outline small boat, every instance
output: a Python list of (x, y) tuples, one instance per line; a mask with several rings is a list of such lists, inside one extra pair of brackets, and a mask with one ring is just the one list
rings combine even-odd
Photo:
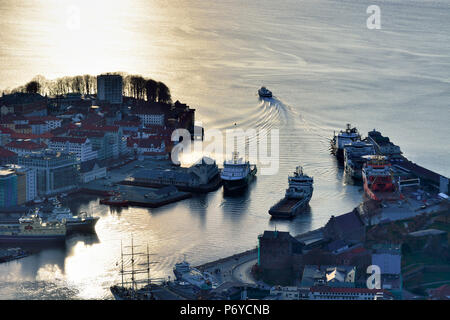
[(129, 204), (128, 200), (121, 198), (123, 197), (119, 194), (115, 194), (110, 197), (106, 198), (100, 200), (100, 204), (108, 205), (112, 206), (123, 207), (127, 207)]
[(263, 87), (265, 86), (261, 87), (258, 91), (259, 96), (263, 98), (271, 98), (272, 96), (272, 92), (265, 87)]

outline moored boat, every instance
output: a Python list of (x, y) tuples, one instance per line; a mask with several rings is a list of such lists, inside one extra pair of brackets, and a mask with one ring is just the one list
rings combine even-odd
[(362, 168), (367, 159), (362, 156), (371, 155), (375, 155), (375, 149), (372, 143), (368, 143), (364, 141), (356, 141), (351, 143), (344, 146), (344, 167), (346, 172), (354, 179), (362, 179)]
[(65, 224), (53, 221), (45, 222), (42, 219), (37, 213), (32, 213), (25, 216), (21, 217), (17, 223), (0, 224), (0, 242), (5, 243), (24, 243), (28, 244), (51, 243), (56, 243), (65, 242), (67, 229)]
[(353, 142), (361, 140), (361, 136), (358, 131), (355, 127), (352, 128), (350, 124), (347, 124), (346, 130), (341, 130), (338, 134), (334, 133), (334, 135), (330, 142), (331, 144), (331, 150), (334, 155), (339, 159), (337, 160), (343, 161), (344, 157), (344, 146)]
[(257, 171), (256, 165), (252, 165), (247, 161), (245, 161), (241, 158), (239, 158), (239, 152), (233, 152), (233, 156), (232, 160), (224, 161), (224, 167), (220, 175), (223, 182), (224, 189), (227, 191), (236, 191), (244, 189), (253, 179), (256, 175)]

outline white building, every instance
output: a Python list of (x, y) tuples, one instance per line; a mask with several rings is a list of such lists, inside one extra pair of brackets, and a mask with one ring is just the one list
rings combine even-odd
[(391, 299), (392, 295), (385, 290), (381, 289), (355, 288), (320, 286), (316, 286), (310, 288), (309, 300), (375, 300), (375, 298), (380, 299), (381, 296), (385, 299)]
[(49, 139), (49, 143), (48, 148), (55, 151), (67, 153), (74, 153), (79, 161), (83, 162), (95, 159), (97, 158), (97, 151), (92, 149), (92, 145), (89, 139), (85, 137), (77, 138), (79, 137), (54, 137)]

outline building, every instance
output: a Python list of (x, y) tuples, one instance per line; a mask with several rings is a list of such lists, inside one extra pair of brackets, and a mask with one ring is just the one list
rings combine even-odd
[(17, 155), (16, 153), (2, 147), (0, 147), (0, 165), (11, 164), (13, 164), (17, 162)]
[(312, 300), (379, 300), (380, 298), (386, 300), (392, 300), (392, 295), (388, 291), (381, 289), (355, 288), (332, 287), (326, 286), (316, 286), (310, 288), (310, 292), (309, 299)]
[(97, 100), (102, 101), (108, 102), (112, 104), (122, 104), (123, 100), (123, 80), (121, 75), (105, 74), (97, 76)]
[(429, 299), (432, 300), (450, 300), (450, 285), (446, 284), (437, 288), (429, 290)]
[(20, 157), (34, 152), (39, 152), (44, 150), (48, 147), (43, 143), (37, 143), (27, 139), (28, 140), (23, 140), (19, 139), (21, 140), (12, 141), (5, 145), (5, 148), (15, 153)]
[(202, 160), (188, 168), (180, 168), (171, 170), (163, 169), (145, 169), (137, 171), (133, 176), (135, 182), (149, 185), (168, 186), (172, 185), (176, 187), (199, 187), (207, 184), (214, 180), (218, 176), (219, 172), (217, 165), (212, 159), (206, 160), (203, 157)]
[(360, 215), (356, 210), (352, 210), (354, 211), (338, 216), (332, 216), (327, 223), (324, 228), (324, 233), (325, 237), (331, 240), (341, 240), (345, 241), (350, 244), (355, 243), (363, 242), (365, 239), (365, 225)]
[(18, 164), (22, 166), (36, 170), (37, 194), (41, 197), (43, 197), (58, 193), (70, 191), (76, 188), (78, 184), (78, 162), (75, 155), (56, 152), (49, 150), (28, 154), (18, 158)]
[(54, 137), (49, 139), (48, 148), (55, 151), (59, 152), (70, 153), (74, 153), (79, 161), (83, 162), (95, 159), (97, 158), (97, 153), (94, 149), (90, 141), (87, 137), (66, 137)]
[(107, 171), (105, 166), (103, 165), (98, 161), (94, 159), (92, 160), (86, 161), (81, 163), (80, 166), (80, 182), (83, 183), (88, 183), (88, 182), (104, 178), (107, 176)]
[(270, 279), (280, 284), (292, 282), (295, 276), (294, 263), (294, 255), (301, 255), (304, 245), (289, 234), (289, 232), (275, 231), (265, 231), (262, 235), (258, 236), (258, 267), (262, 275), (263, 279)]
[(356, 267), (352, 266), (327, 266), (305, 265), (303, 272), (301, 283), (301, 287), (312, 287), (322, 285), (333, 287), (355, 287), (356, 273)]
[(10, 169), (0, 169), (0, 207), (2, 208), (14, 206), (18, 205), (18, 177), (14, 171)]
[(147, 126), (151, 125), (164, 126), (166, 113), (169, 106), (167, 106), (165, 110), (164, 105), (158, 103), (152, 102), (146, 102), (144, 105), (142, 104), (133, 108), (131, 111), (131, 114), (137, 116), (140, 120), (142, 125)]

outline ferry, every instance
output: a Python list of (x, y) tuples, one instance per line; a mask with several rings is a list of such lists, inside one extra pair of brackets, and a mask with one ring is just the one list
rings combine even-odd
[(220, 175), (223, 182), (224, 188), (227, 191), (235, 191), (240, 190), (248, 186), (248, 185), (253, 179), (256, 175), (257, 171), (256, 165), (252, 165), (247, 161), (245, 161), (241, 158), (239, 158), (239, 152), (233, 152), (233, 156), (232, 160), (224, 161), (224, 167)]
[(366, 160), (363, 156), (370, 155), (375, 155), (375, 149), (373, 144), (362, 141), (356, 141), (351, 143), (344, 146), (344, 166), (346, 173), (354, 179), (362, 180), (362, 167)]
[(301, 166), (297, 166), (293, 175), (288, 177), (289, 188), (285, 191), (285, 197), (276, 204), (270, 208), (269, 213), (272, 217), (279, 218), (291, 218), (299, 213), (308, 205), (313, 193), (313, 178), (303, 173), (303, 170)]
[(364, 186), (364, 192), (368, 198), (376, 201), (391, 200), (397, 200), (403, 198), (399, 192), (394, 181), (391, 163), (387, 161), (387, 157), (378, 155), (374, 155), (370, 156), (362, 156), (367, 160), (362, 169), (362, 175)]
[(265, 86), (261, 87), (258, 91), (259, 96), (263, 98), (271, 98), (272, 96), (272, 92), (265, 87), (263, 87)]
[(353, 142), (359, 141), (361, 140), (361, 136), (358, 131), (355, 127), (351, 128), (351, 124), (347, 124), (346, 130), (341, 130), (338, 134), (334, 133), (334, 135), (331, 141), (331, 150), (334, 155), (339, 159), (337, 160), (343, 161), (344, 157), (343, 150), (344, 152), (344, 146)]
[(13, 224), (0, 224), (0, 243), (26, 243), (30, 244), (47, 243), (52, 243), (65, 242), (67, 229), (65, 224), (53, 221), (43, 222), (42, 218), (37, 213), (32, 213), (20, 218), (18, 222)]

